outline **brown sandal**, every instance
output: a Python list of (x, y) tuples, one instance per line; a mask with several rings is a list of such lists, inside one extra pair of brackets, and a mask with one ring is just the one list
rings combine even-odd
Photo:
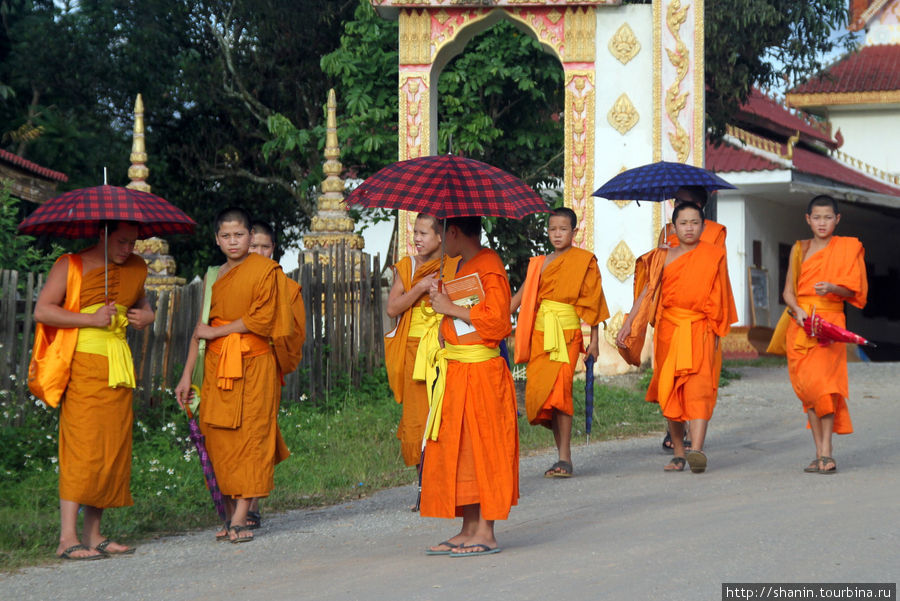
[[(229, 541), (234, 544), (249, 542), (253, 541), (255, 537), (253, 535), (250, 527), (243, 525), (233, 526), (229, 529)], [(232, 537), (232, 533), (235, 535)]]
[(806, 473), (819, 473), (819, 465), (820, 461), (819, 458), (815, 458), (803, 471)]
[[(837, 468), (836, 463), (832, 457), (822, 456), (819, 460), (820, 466), (818, 470), (818, 474), (824, 474), (828, 475), (837, 473)], [(826, 470), (825, 465), (829, 463), (833, 466), (827, 469)]]
[(662, 469), (667, 472), (679, 472), (683, 471), (685, 467), (686, 461), (684, 457), (673, 457), (671, 461)]

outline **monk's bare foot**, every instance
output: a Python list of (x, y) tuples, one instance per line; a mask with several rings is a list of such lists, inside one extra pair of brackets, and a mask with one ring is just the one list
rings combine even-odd
[(109, 555), (129, 555), (135, 553), (135, 548), (126, 546), (108, 539), (104, 539), (92, 547), (102, 553)]
[(68, 559), (86, 559), (98, 557), (103, 555), (103, 553), (89, 547), (82, 545), (77, 539), (73, 541), (60, 541), (59, 545), (55, 553), (58, 557)]
[(686, 461), (684, 457), (675, 456), (664, 468), (664, 471), (671, 472), (677, 471), (680, 472), (684, 470)]
[(472, 554), (478, 555), (489, 554), (499, 552), (499, 545), (495, 539), (470, 539), (466, 544), (452, 550), (450, 556), (456, 556)]
[(461, 533), (453, 537), (436, 545), (427, 548), (427, 552), (434, 554), (446, 554), (453, 550), (462, 546), (466, 541), (466, 537)]
[(215, 537), (217, 541), (225, 541), (229, 539), (229, 535), (228, 531), (230, 527), (230, 521), (226, 521), (221, 529), (216, 532)]

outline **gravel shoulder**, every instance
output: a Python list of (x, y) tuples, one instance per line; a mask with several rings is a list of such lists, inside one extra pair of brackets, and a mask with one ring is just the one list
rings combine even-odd
[(737, 368), (743, 377), (722, 389), (706, 445), (710, 463), (707, 474), (666, 474), (661, 469), (669, 457), (659, 449), (660, 436), (598, 442), (574, 448), (575, 479), (549, 481), (541, 476), (552, 458), (548, 453), (523, 458), (520, 465), (521, 500), (508, 521), (496, 524), (503, 553), (479, 558), (425, 557), (422, 549), (455, 533), (460, 522), (421, 518), (407, 509), (416, 496), (413, 486), (384, 490), (368, 498), (327, 508), (266, 515), (257, 540), (249, 544), (215, 543), (211, 529), (143, 542), (134, 556), (94, 562), (52, 564), (0, 576), (0, 599), (33, 600), (282, 600), (305, 599), (325, 600), (558, 599), (720, 599), (722, 582), (897, 582), (900, 571), (900, 522), (896, 518), (900, 485), (895, 469), (900, 463), (898, 386), (900, 364), (850, 364), (850, 409), (856, 433), (834, 438), (839, 473), (831, 477), (801, 472), (814, 454), (811, 438), (784, 368)]

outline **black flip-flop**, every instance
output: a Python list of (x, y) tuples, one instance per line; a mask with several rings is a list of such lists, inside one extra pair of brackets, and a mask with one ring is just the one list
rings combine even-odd
[(109, 556), (102, 551), (96, 555), (80, 556), (76, 556), (72, 555), (74, 552), (83, 550), (90, 551), (91, 549), (82, 544), (77, 544), (67, 548), (61, 553), (57, 555), (58, 558), (63, 560), (80, 561), (85, 561), (103, 559)]

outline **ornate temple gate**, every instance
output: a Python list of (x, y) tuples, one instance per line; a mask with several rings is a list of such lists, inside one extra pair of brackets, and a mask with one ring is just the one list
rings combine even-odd
[[(565, 76), (565, 140), (564, 203), (578, 214), (580, 225), (575, 244), (596, 253), (603, 272), (604, 289), (611, 312), (599, 363), (607, 373), (626, 368), (614, 349), (614, 337), (632, 303), (631, 279), (636, 256), (652, 248), (664, 220), (664, 208), (656, 203), (613, 202), (591, 197), (591, 191), (620, 171), (659, 159), (704, 165), (704, 119), (703, 0), (656, 0), (650, 5), (621, 5), (621, 0), (369, 0), (383, 17), (399, 19), (399, 160), (437, 153), (437, 81), (444, 66), (465, 48), (466, 42), (504, 18), (534, 37), (561, 62)], [(414, 214), (401, 212), (398, 231), (400, 254), (411, 251)]]

